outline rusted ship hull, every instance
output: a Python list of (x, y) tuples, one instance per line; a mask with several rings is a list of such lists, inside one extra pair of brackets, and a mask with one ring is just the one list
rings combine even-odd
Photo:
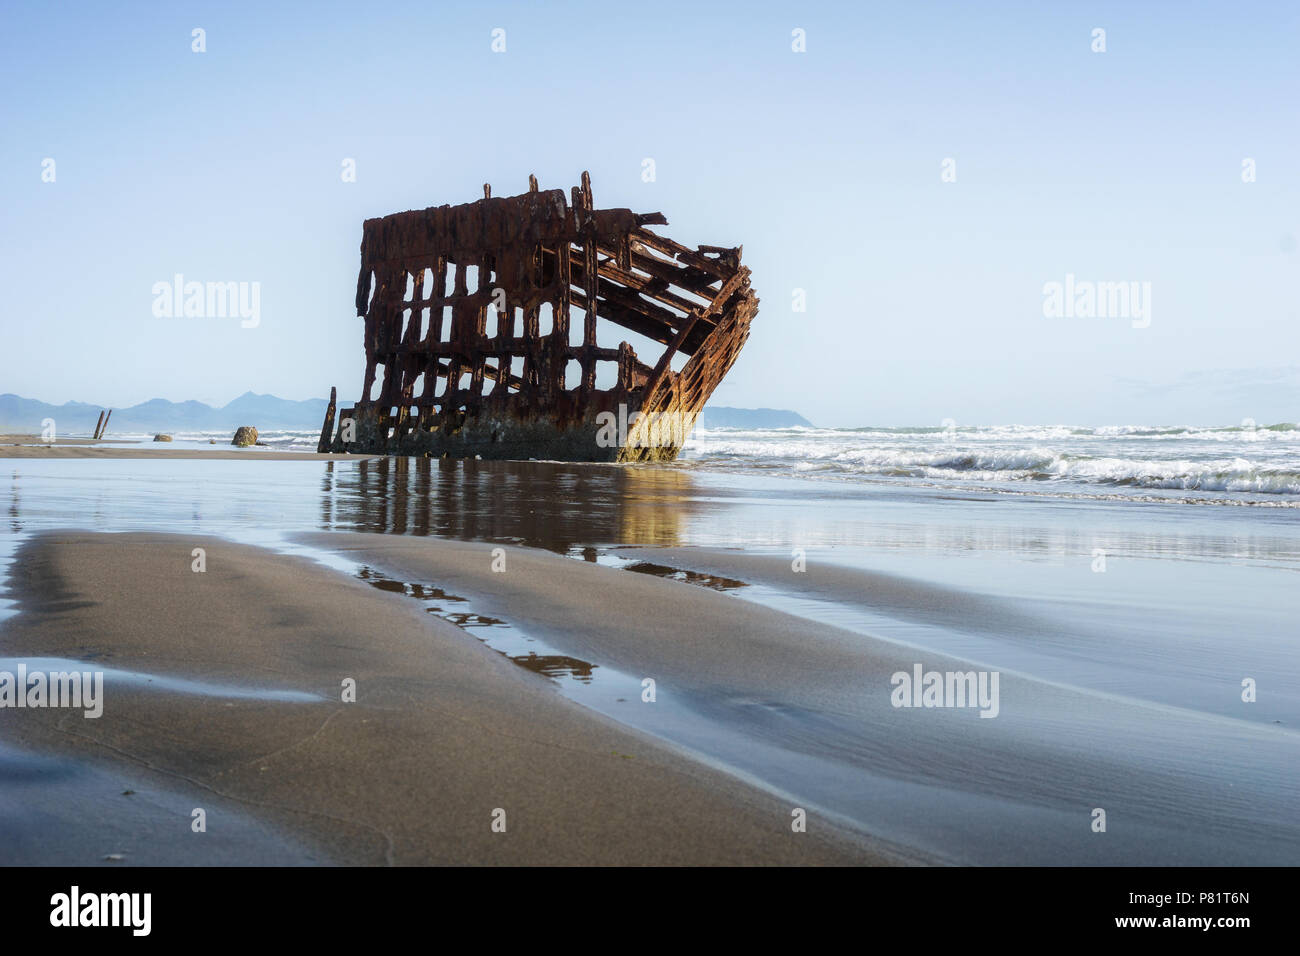
[[(484, 200), (395, 214), (364, 223), (356, 306), (365, 323), (366, 371), (360, 403), (337, 414), (332, 397), (322, 432), (319, 450), (397, 455), (600, 461), (670, 460), (676, 457), (708, 398), (736, 360), (758, 306), (739, 248), (701, 246), (693, 251), (645, 228), (667, 223), (661, 214), (594, 208), (586, 173), (567, 204), (562, 190), (539, 191), (531, 176), (529, 193)], [(606, 337), (629, 332), (660, 352), (651, 366), (624, 340), (612, 346)]]

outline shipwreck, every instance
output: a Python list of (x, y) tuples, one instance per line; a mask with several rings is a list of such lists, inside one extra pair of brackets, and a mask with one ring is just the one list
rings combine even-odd
[[(364, 320), (365, 373), (360, 402), (336, 411), (336, 389), (332, 389), (319, 444), (320, 451), (459, 458), (618, 461), (671, 460), (677, 456), (705, 403), (737, 359), (759, 305), (738, 247), (683, 246), (646, 228), (668, 223), (662, 214), (595, 208), (587, 172), (567, 203), (563, 189), (541, 190), (531, 175), (528, 193), (495, 198), (486, 184), (482, 200), (389, 215), (364, 222), (356, 310)], [(634, 334), (646, 358), (621, 336)]]

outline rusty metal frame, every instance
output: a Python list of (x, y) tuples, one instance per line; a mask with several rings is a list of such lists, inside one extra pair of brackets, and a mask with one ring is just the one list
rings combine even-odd
[[(589, 175), (585, 171), (568, 204), (562, 190), (540, 191), (533, 176), (527, 194), (493, 199), (489, 185), (480, 201), (395, 214), (365, 221), (355, 307), (363, 319), (366, 366), (361, 402), (340, 414), (336, 431), (334, 392), (322, 431), (319, 450), (433, 456), (607, 461), (668, 460), (675, 458), (704, 404), (737, 358), (758, 307), (739, 248), (701, 246), (692, 250), (646, 228), (668, 223), (662, 214), (594, 208)], [(664, 348), (651, 366), (626, 342), (601, 345), (602, 331), (626, 329)], [(596, 387), (602, 361), (616, 377), (605, 388)], [(610, 419), (616, 421), (615, 442), (608, 441)], [(679, 371), (672, 370), (675, 356), (687, 357)]]

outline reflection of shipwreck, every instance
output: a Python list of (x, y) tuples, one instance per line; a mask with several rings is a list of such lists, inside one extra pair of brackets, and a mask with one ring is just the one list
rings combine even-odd
[[(587, 173), (567, 204), (562, 190), (539, 191), (532, 176), (527, 194), (484, 200), (394, 214), (364, 223), (356, 307), (365, 320), (366, 373), (361, 401), (336, 415), (333, 395), (326, 416), (319, 450), (406, 455), (592, 461), (668, 460), (675, 458), (704, 404), (735, 361), (759, 304), (737, 248), (687, 248), (644, 228), (667, 223), (660, 213), (638, 215), (627, 209), (595, 210)], [(624, 331), (662, 352), (652, 366), (642, 361), (627, 340), (612, 347), (603, 337)]]

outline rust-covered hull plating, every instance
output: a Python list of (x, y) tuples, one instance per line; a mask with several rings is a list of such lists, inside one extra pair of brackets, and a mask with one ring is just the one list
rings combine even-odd
[[(703, 406), (734, 362), (747, 337), (758, 303), (738, 248), (701, 246), (693, 251), (645, 228), (667, 223), (661, 214), (594, 208), (587, 173), (567, 204), (562, 190), (539, 191), (532, 176), (527, 194), (484, 200), (392, 215), (364, 222), (356, 306), (365, 323), (366, 370), (361, 402), (337, 415), (333, 393), (321, 435), (320, 450), (398, 455), (599, 461), (671, 460), (676, 457)], [(651, 366), (625, 340), (611, 347), (603, 336), (627, 330), (661, 352)]]

